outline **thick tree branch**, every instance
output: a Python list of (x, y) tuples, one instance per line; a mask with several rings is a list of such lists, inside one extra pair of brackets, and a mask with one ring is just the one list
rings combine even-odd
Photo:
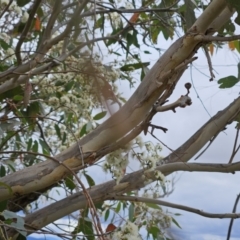
[[(72, 195), (35, 212), (28, 215), (25, 219), (26, 227), (27, 229), (27, 225), (33, 226), (34, 228), (39, 229), (60, 218), (80, 209), (87, 207), (88, 205), (86, 198), (83, 192), (79, 192)], [(92, 199), (94, 203), (103, 202), (101, 201), (108, 200), (114, 194), (122, 194), (138, 189), (142, 188), (151, 182), (156, 180), (155, 176), (154, 171), (148, 171), (142, 170), (126, 175), (120, 182), (117, 186), (114, 180), (92, 187), (88, 189), (89, 195)], [(233, 173), (240, 170), (240, 162), (231, 164), (215, 164), (193, 163), (176, 163), (168, 164), (161, 166), (157, 167), (156, 170), (161, 171), (165, 176), (176, 171), (201, 172), (212, 172)]]

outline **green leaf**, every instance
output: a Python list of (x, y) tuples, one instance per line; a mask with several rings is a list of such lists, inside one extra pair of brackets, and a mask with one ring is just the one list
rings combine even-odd
[(41, 139), (39, 139), (39, 142), (42, 147), (44, 155), (45, 154), (49, 154), (50, 152), (50, 151), (49, 147), (47, 143)]
[(125, 65), (120, 68), (121, 71), (131, 71), (142, 68), (145, 66), (145, 67), (149, 65), (151, 63), (149, 62), (139, 62), (141, 63), (137, 63), (129, 64)]
[(62, 144), (64, 144), (65, 143), (67, 136), (66, 132), (63, 133)]
[(105, 213), (104, 219), (106, 222), (109, 216), (110, 212), (110, 211), (108, 208)]
[(151, 234), (153, 238), (153, 239), (157, 239), (159, 235), (160, 231), (158, 227), (155, 226), (151, 226), (151, 227), (147, 229), (149, 235), (150, 234)]
[(17, 0), (17, 5), (20, 7), (22, 7), (29, 3), (31, 0)]
[(3, 212), (7, 207), (8, 200), (7, 200), (0, 202), (0, 212)]
[(161, 206), (160, 208), (157, 204), (151, 203), (144, 203), (149, 207), (155, 209), (161, 210)]
[(105, 117), (107, 113), (107, 111), (102, 111), (104, 112), (101, 112), (97, 114), (92, 118), (95, 120), (99, 120)]
[(73, 176), (70, 176), (66, 178), (65, 181), (66, 186), (72, 191), (73, 190), (77, 187), (76, 186), (73, 181)]
[(240, 41), (239, 40), (235, 40), (234, 43), (234, 45), (236, 49), (238, 52), (239, 54), (240, 52)]
[(231, 11), (233, 9), (238, 13), (236, 18), (235, 19), (235, 24), (236, 22), (239, 26), (240, 24), (240, 1), (232, 0), (226, 0), (227, 3)]
[(181, 227), (176, 220), (172, 217), (170, 218), (172, 218), (172, 222), (179, 228), (181, 229)]
[(30, 138), (27, 144), (27, 151), (30, 151), (32, 144), (32, 138)]
[(89, 185), (90, 186), (94, 186), (95, 184), (94, 180), (87, 174), (85, 172), (84, 175), (85, 176), (87, 181)]
[(38, 152), (38, 143), (35, 139), (32, 149), (33, 152)]
[(13, 98), (13, 100), (18, 101), (19, 101), (23, 100), (23, 96), (19, 95), (15, 95)]
[(87, 125), (86, 123), (82, 128), (80, 132), (80, 137), (81, 137), (87, 133), (86, 129)]
[[(14, 221), (12, 221), (11, 226), (15, 227), (18, 232), (24, 236), (28, 235), (27, 234), (27, 231), (26, 233), (24, 225), (25, 224), (24, 220), (25, 219), (19, 216), (15, 213), (7, 210), (5, 210), (2, 212), (2, 216), (3, 215), (5, 219), (14, 219)], [(22, 230), (19, 230), (20, 229)]]
[(239, 80), (234, 76), (229, 76), (218, 80), (219, 85), (220, 84), (219, 88), (230, 88), (234, 86), (235, 84), (239, 82)]
[(10, 45), (6, 43), (3, 39), (0, 38), (0, 45), (4, 50), (8, 50), (6, 49), (10, 48)]
[(101, 16), (96, 22), (95, 27), (96, 29), (99, 28), (102, 30), (104, 29), (104, 23), (105, 19), (104, 14), (101, 14)]
[(121, 202), (118, 202), (117, 206), (115, 210), (117, 213), (121, 210)]
[(132, 203), (129, 207), (129, 221), (133, 222), (134, 216), (134, 206)]
[(73, 80), (69, 82), (65, 85), (65, 91), (67, 91), (67, 92), (72, 89), (73, 86), (75, 82)]
[(81, 232), (83, 233), (88, 240), (94, 240), (95, 238), (93, 229), (92, 224), (92, 222), (87, 220), (86, 218), (81, 218), (78, 220), (78, 224), (77, 226), (72, 233), (75, 234)]
[(150, 54), (152, 53), (146, 50), (143, 52), (146, 54)]
[(4, 177), (6, 174), (6, 170), (4, 166), (2, 164), (0, 167), (0, 177)]
[(17, 86), (19, 87), (16, 87), (1, 94), (0, 95), (0, 101), (1, 101), (7, 98), (12, 98), (16, 95), (20, 95), (21, 93), (23, 96), (23, 90), (21, 86)]
[(58, 124), (55, 124), (54, 126), (58, 137), (61, 141), (62, 140), (60, 128), (59, 128)]

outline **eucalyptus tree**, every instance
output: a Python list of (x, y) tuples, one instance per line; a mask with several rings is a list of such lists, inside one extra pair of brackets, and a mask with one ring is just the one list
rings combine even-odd
[[(68, 0), (62, 1), (40, 0), (1, 0), (0, 67), (1, 140), (0, 185), (1, 233), (2, 238), (22, 238), (34, 232), (56, 234), (62, 238), (85, 239), (141, 239), (140, 229), (145, 229), (148, 236), (154, 239), (166, 239), (165, 230), (173, 222), (178, 225), (173, 215), (165, 213), (161, 206), (169, 206), (197, 213), (206, 217), (237, 218), (240, 214), (210, 214), (185, 206), (168, 203), (158, 199), (166, 190), (165, 176), (175, 171), (233, 172), (240, 170), (240, 164), (185, 164), (207, 143), (217, 136), (227, 124), (238, 120), (240, 109), (240, 98), (236, 99), (226, 108), (215, 115), (190, 138), (168, 156), (161, 157), (161, 145), (145, 142), (138, 134), (153, 134), (153, 129), (168, 130), (163, 127), (154, 125), (151, 122), (155, 115), (168, 110), (191, 105), (189, 90), (192, 84), (186, 83), (186, 94), (173, 103), (165, 103), (174, 91), (180, 78), (189, 65), (197, 59), (197, 52), (200, 48), (204, 49), (210, 73), (210, 80), (215, 79), (210, 56), (214, 48), (221, 48), (223, 42), (227, 42), (231, 49), (240, 52), (239, 35), (235, 35), (235, 26), (240, 24), (239, 16), (240, 4), (233, 0), (193, 1), (189, 0), (181, 1), (108, 1)], [(87, 172), (98, 164), (103, 170), (97, 168), (98, 174), (110, 173), (113, 179), (100, 184), (94, 181), (94, 177)], [(229, 88), (238, 83), (239, 77), (230, 76), (218, 80), (220, 88)], [(118, 87), (122, 81), (128, 81), (129, 88), (137, 88), (129, 99), (125, 99)], [(162, 55), (152, 68), (148, 68), (149, 62), (143, 61), (143, 55), (148, 56), (153, 51), (158, 51)], [(178, 38), (165, 52), (160, 48), (158, 43), (159, 35), (167, 41)], [(126, 175), (129, 159), (136, 159), (140, 166), (138, 170)], [(63, 230), (56, 220), (69, 216), (67, 225)], [(50, 224), (57, 225), (62, 232), (51, 232), (46, 226)], [(60, 191), (61, 199), (52, 200), (50, 193)], [(25, 213), (23, 218), (16, 214), (21, 210)], [(103, 230), (104, 221), (108, 228)], [(128, 216), (123, 215), (127, 209)]]

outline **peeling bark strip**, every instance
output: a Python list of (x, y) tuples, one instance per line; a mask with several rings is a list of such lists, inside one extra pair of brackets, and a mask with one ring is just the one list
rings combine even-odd
[[(82, 155), (86, 164), (91, 163), (93, 154), (99, 150), (117, 141), (143, 121), (155, 102), (171, 84), (175, 84), (183, 73), (183, 71), (171, 75), (167, 78), (164, 77), (168, 71), (174, 71), (182, 62), (187, 61), (194, 55), (196, 51), (201, 45), (201, 39), (194, 36), (205, 33), (208, 28), (215, 27), (216, 30), (228, 20), (232, 13), (227, 9), (224, 10), (226, 4), (224, 0), (213, 0), (212, 2), (199, 18), (187, 34), (183, 37), (177, 40), (163, 55), (156, 63), (146, 76), (135, 92), (126, 104), (116, 113), (97, 128), (77, 143), (55, 157), (58, 161), (62, 162), (71, 168), (81, 167), (83, 162)], [(7, 189), (1, 186), (0, 189), (0, 200), (8, 199), (16, 195), (23, 195), (46, 188), (57, 182), (69, 173), (66, 168), (51, 160), (46, 161), (11, 174), (1, 179), (0, 181), (6, 184), (12, 188), (12, 193)], [(198, 144), (205, 144), (208, 140), (204, 140), (205, 136), (199, 136)], [(191, 154), (185, 156), (185, 162), (190, 155), (196, 153), (198, 149), (196, 146), (191, 149)], [(212, 133), (222, 130), (222, 127), (216, 127)], [(226, 118), (219, 126), (227, 122), (230, 118)], [(222, 20), (221, 15), (222, 11), (226, 19)], [(221, 18), (221, 22), (217, 21)]]

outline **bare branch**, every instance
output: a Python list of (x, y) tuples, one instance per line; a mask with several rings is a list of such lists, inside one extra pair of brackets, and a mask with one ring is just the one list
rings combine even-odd
[(110, 8), (107, 10), (99, 10), (95, 11), (87, 12), (82, 13), (81, 16), (82, 17), (92, 16), (96, 14), (102, 14), (116, 12), (120, 14), (127, 13), (131, 13), (154, 12), (176, 12), (179, 10), (176, 8), (154, 8), (148, 9), (150, 8), (142, 7), (144, 8), (134, 9), (122, 9)]
[(182, 210), (200, 215), (204, 217), (211, 218), (221, 218), (219, 219), (227, 218), (231, 218), (233, 219), (240, 218), (240, 213), (231, 213), (217, 214), (213, 213), (205, 212), (201, 210), (183, 205), (167, 202), (162, 200), (146, 198), (142, 197), (131, 196), (127, 196), (111, 195), (111, 193), (108, 199), (109, 200), (123, 200), (125, 201), (136, 202), (151, 203), (159, 205), (168, 207)]
[(238, 40), (240, 39), (240, 35), (236, 35), (227, 37), (214, 36), (204, 35), (196, 35), (195, 38), (196, 40), (204, 42), (227, 42), (231, 41)]
[[(230, 221), (229, 228), (228, 229), (227, 240), (230, 240), (231, 232), (234, 219), (233, 217)], [(237, 205), (239, 201), (240, 197), (240, 194), (238, 194), (234, 204), (233, 211), (231, 212), (235, 213), (236, 211)]]
[(72, 17), (69, 21), (66, 27), (62, 33), (61, 33), (56, 37), (48, 41), (47, 45), (50, 46), (54, 45), (63, 39), (68, 36), (68, 35), (71, 31), (75, 21), (78, 19), (81, 13), (87, 4), (88, 4), (89, 0), (83, 0), (83, 1), (76, 9)]
[(19, 40), (16, 47), (15, 51), (18, 65), (19, 65), (22, 63), (21, 54), (20, 56), (20, 51), (22, 44), (26, 38), (32, 24), (33, 23), (35, 14), (42, 1), (43, 0), (35, 0), (30, 11), (29, 17), (27, 22), (23, 30)]
[[(139, 189), (145, 186), (153, 181), (157, 180), (154, 173), (156, 171), (149, 171), (141, 170), (124, 176), (117, 186), (115, 180), (109, 181), (105, 183), (95, 186), (91, 187), (88, 191), (89, 194), (94, 203), (102, 202), (103, 201), (109, 199), (109, 195), (112, 196), (112, 194), (123, 194), (129, 192), (133, 190)], [(82, 192), (78, 192), (68, 197), (50, 205), (43, 208), (33, 213), (28, 215), (25, 219), (25, 223), (28, 225), (33, 226), (39, 229), (56, 220), (79, 209), (85, 208), (87, 206), (87, 202), (86, 198)], [(212, 172), (233, 173), (240, 170), (240, 162), (235, 163), (231, 164), (215, 164), (193, 163), (182, 163), (178, 162), (157, 167), (156, 170), (161, 171), (165, 175), (169, 174), (176, 171), (187, 171), (194, 172), (192, 171), (203, 172)], [(228, 217), (235, 217), (235, 215), (228, 215)], [(45, 217), (47, 213), (48, 218)]]
[(210, 81), (214, 81), (212, 80), (216, 77), (215, 76), (213, 72), (213, 68), (210, 56), (209, 55), (208, 49), (205, 47), (207, 46), (203, 46), (206, 56), (209, 68), (211, 79), (210, 77)]

